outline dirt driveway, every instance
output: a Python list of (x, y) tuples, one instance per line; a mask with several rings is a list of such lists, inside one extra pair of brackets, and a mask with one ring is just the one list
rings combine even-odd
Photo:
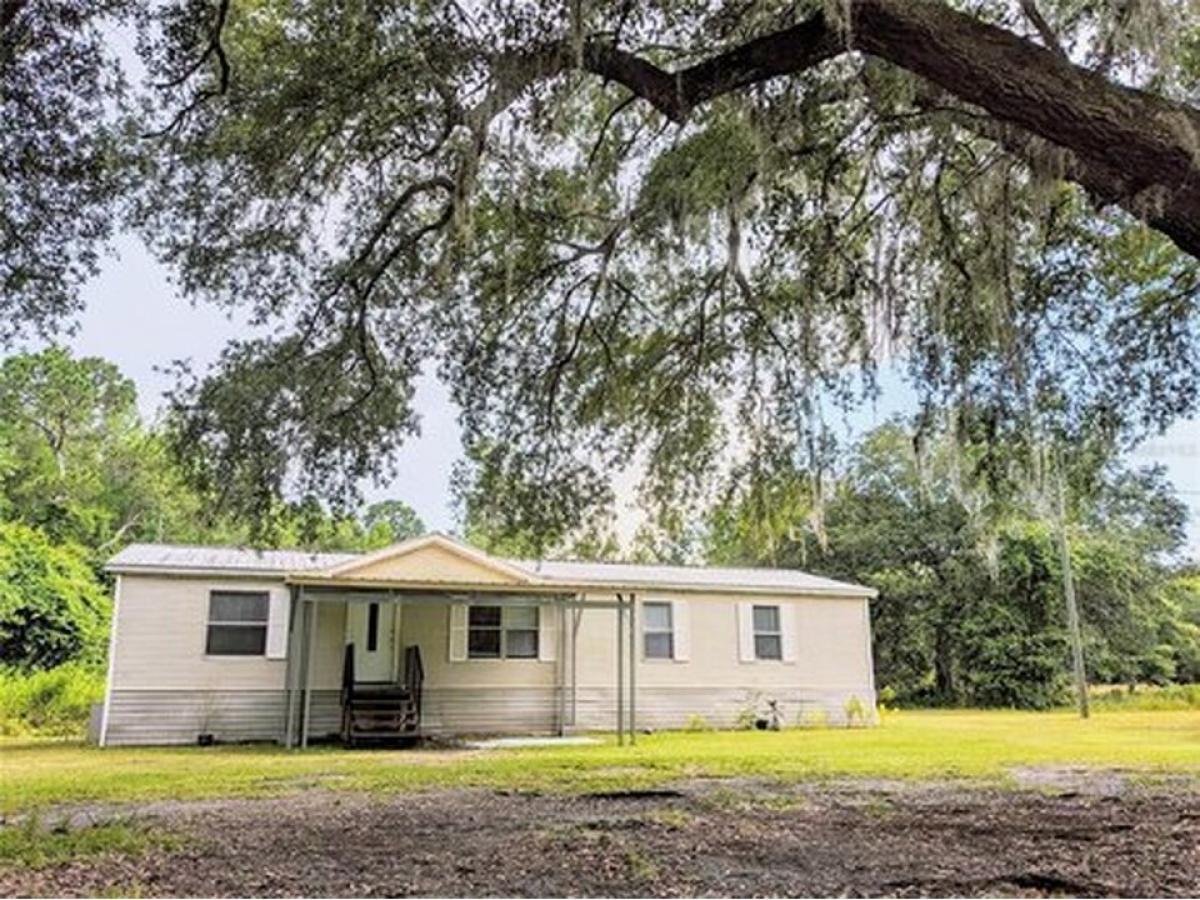
[[(679, 895), (1093, 895), (1194, 896), (1200, 894), (1200, 795), (1194, 782), (1146, 787), (1117, 776), (1032, 772), (1026, 790), (1001, 790), (967, 786), (854, 782), (786, 787), (733, 781), (693, 782), (662, 793), (633, 796), (538, 797), (469, 789), (376, 797), (316, 789), (289, 797), (148, 805), (139, 812), (184, 837), (181, 849), (128, 858), (91, 859), (32, 871), (0, 870), (0, 894), (88, 895), (117, 893), (256, 896)], [(104, 818), (104, 810), (76, 810), (76, 818)]]

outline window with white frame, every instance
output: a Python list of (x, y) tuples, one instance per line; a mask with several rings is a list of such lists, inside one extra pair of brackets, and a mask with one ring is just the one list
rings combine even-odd
[(472, 606), (468, 610), (468, 659), (536, 659), (538, 655), (538, 607), (534, 606)]
[(645, 659), (674, 659), (674, 636), (672, 614), (672, 604), (668, 602), (646, 602), (642, 605), (643, 627), (643, 651)]
[(210, 594), (207, 630), (206, 654), (226, 656), (265, 656), (269, 613), (269, 597), (267, 592), (213, 591)]
[(780, 608), (778, 606), (754, 605), (752, 614), (755, 658), (762, 660), (782, 660), (782, 634)]

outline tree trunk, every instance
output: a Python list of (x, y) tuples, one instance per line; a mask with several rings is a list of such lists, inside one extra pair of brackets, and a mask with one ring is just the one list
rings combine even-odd
[(937, 696), (941, 699), (952, 703), (958, 700), (958, 694), (956, 680), (954, 676), (952, 643), (948, 627), (942, 624), (937, 627), (935, 634), (934, 660), (935, 680), (935, 689)]

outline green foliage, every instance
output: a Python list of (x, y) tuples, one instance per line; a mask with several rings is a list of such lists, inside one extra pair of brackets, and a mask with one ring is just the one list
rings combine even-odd
[(51, 538), (107, 551), (131, 540), (155, 538), (185, 540), (201, 536), (196, 524), (202, 504), (185, 484), (160, 435), (144, 428), (137, 414), (135, 385), (109, 362), (96, 358), (74, 358), (64, 348), (52, 347), (44, 351), (10, 356), (0, 364), (0, 509), (0, 514), (42, 528)]
[[(416, 417), (411, 405), (416, 362), (409, 356), (384, 357), (379, 349), (368, 345), (364, 358), (351, 365), (334, 365), (334, 350), (310, 352), (298, 341), (257, 340), (234, 344), (223, 352), (221, 364), (233, 376), (221, 382), (192, 380), (182, 369), (175, 389), (169, 394), (171, 447), (191, 485), (226, 513), (228, 497), (252, 498), (257, 515), (247, 519), (257, 537), (271, 537), (267, 523), (287, 489), (303, 497), (319, 497), (338, 514), (347, 514), (359, 501), (358, 481), (369, 476), (378, 479), (388, 471), (389, 461), (405, 437), (416, 432)], [(298, 453), (307, 459), (301, 470), (289, 470), (285, 461)], [(203, 407), (203, 416), (192, 414)], [(372, 426), (363, 427), (368, 416)]]
[(757, 176), (762, 160), (752, 125), (732, 117), (715, 119), (708, 127), (689, 136), (657, 157), (644, 180), (638, 204), (649, 212), (638, 224), (639, 233), (652, 239), (665, 222), (681, 232), (697, 222), (702, 222), (707, 232), (709, 216), (728, 213), (729, 209), (741, 203)]
[[(158, 10), (138, 45), (155, 84), (146, 111), (162, 137), (143, 143), (145, 180), (133, 218), (190, 297), (210, 300), (277, 327), (268, 338), (235, 341), (208, 372), (178, 371), (172, 433), (194, 485), (257, 522), (269, 519), (285, 486), (346, 513), (356, 504), (361, 479), (382, 476), (417, 423), (411, 405), (413, 381), (433, 363), (459, 406), (470, 454), (458, 488), (487, 541), (512, 541), (506, 552), (563, 545), (564, 521), (578, 523), (613, 499), (604, 488), (619, 470), (642, 473), (645, 504), (684, 521), (727, 456), (798, 435), (816, 457), (828, 453), (828, 415), (868, 399), (880, 361), (896, 358), (926, 405), (960, 404), (997, 443), (1020, 442), (1032, 417), (1044, 417), (1055, 434), (1105, 443), (1147, 432), (1195, 409), (1198, 264), (1130, 215), (1091, 208), (1086, 194), (1061, 179), (1081, 177), (1052, 137), (996, 141), (1026, 98), (1012, 96), (1000, 123), (952, 96), (969, 78), (935, 89), (896, 60), (858, 53), (786, 74), (765, 58), (716, 94), (698, 93), (677, 122), (667, 120), (671, 91), (639, 93), (596, 65), (596, 52), (645, 53), (620, 71), (670, 81), (653, 67), (729, 76), (720, 56), (808, 16), (819, 30), (839, 7), (669, 3), (635, 10), (594, 3), (573, 18), (501, 3), (463, 17), (455, 5), (317, 1), (232, 3), (215, 54), (211, 8), (180, 0)], [(1047, 13), (1099, 88), (1117, 72), (1153, 73), (1153, 92), (1178, 100), (1190, 91), (1193, 49), (1180, 2), (1123, 9), (1092, 2), (1054, 5)], [(1029, 28), (1005, 4), (985, 4), (964, 13), (998, 27), (1025, 41)], [(1091, 192), (1129, 205), (1156, 192), (1112, 184)], [(1157, 122), (1154, 96), (1120, 95)], [(960, 47), (953, 59), (967, 65), (980, 56)], [(237, 77), (224, 81), (217, 60), (226, 60)]]
[(862, 699), (852, 694), (844, 703), (844, 714), (847, 727), (864, 726), (871, 723), (871, 714), (869, 709)]
[[(907, 429), (891, 423), (866, 435), (832, 478), (819, 487), (827, 495), (818, 502), (815, 479), (785, 454), (777, 454), (773, 465), (735, 470), (728, 492), (709, 514), (708, 557), (721, 563), (794, 566), (871, 585), (881, 592), (871, 606), (877, 682), (901, 703), (1050, 708), (1066, 701), (1069, 672), (1059, 558), (1053, 528), (1014, 490), (1002, 496), (978, 488), (984, 455), (971, 445), (961, 449), (934, 434), (920, 453)], [(1182, 546), (1184, 509), (1159, 471), (1125, 471), (1084, 457), (1071, 473), (1079, 486), (1069, 538), (1084, 627), (1088, 670), (1092, 680), (1115, 682), (1193, 681), (1199, 645), (1194, 581), (1174, 575), (1169, 556)]]
[(228, 543), (256, 543), (270, 546), (291, 547), (328, 551), (360, 552), (374, 550), (424, 533), (424, 525), (408, 505), (399, 500), (383, 501), (365, 512), (361, 518), (347, 513), (332, 513), (313, 498), (297, 502), (277, 501), (269, 519), (265, 522), (228, 529), (231, 536), (222, 539)]
[(762, 703), (762, 696), (760, 692), (754, 692), (749, 694), (736, 713), (734, 727), (738, 730), (750, 730), (755, 728), (757, 721), (760, 717), (760, 710)]
[(0, 522), (0, 664), (25, 670), (50, 669), (73, 660), (89, 665), (98, 665), (104, 660), (110, 604), (106, 590), (100, 585), (88, 563), (85, 551), (77, 546), (53, 544), (43, 533), (26, 525)]
[(489, 553), (501, 556), (532, 559), (542, 558), (552, 548), (565, 549), (577, 542), (584, 554), (603, 554), (613, 547), (594, 511), (612, 496), (612, 488), (597, 478), (589, 482), (587, 491), (581, 494), (580, 471), (558, 472), (544, 470), (537, 459), (506, 445), (478, 444), (467, 449), (469, 468), (459, 467), (455, 473), (455, 488), (463, 514), (465, 539)]
[(104, 671), (96, 667), (77, 663), (67, 663), (50, 670), (26, 671), (8, 667), (0, 668), (0, 735), (11, 736), (37, 735), (82, 737), (86, 731), (92, 705), (103, 701), (105, 685)]
[(411, 506), (400, 500), (391, 499), (377, 502), (367, 507), (362, 517), (362, 525), (370, 537), (370, 542), (379, 546), (384, 546), (426, 534), (426, 526)]
[(128, 143), (132, 135), (117, 122), (125, 87), (112, 36), (115, 26), (136, 5), (130, 0), (63, 0), (53, 3), (5, 3), (0, 12), (0, 169), (4, 173), (0, 214), (0, 348), (22, 337), (48, 337), (70, 325), (82, 306), (78, 287), (97, 272), (100, 254), (110, 235), (130, 173)]
[(185, 435), (146, 427), (138, 416), (134, 384), (111, 363), (98, 358), (76, 358), (59, 346), (41, 352), (13, 355), (0, 363), (0, 516), (40, 527), (55, 541), (72, 542), (92, 549), (98, 563), (126, 543), (138, 540), (209, 543), (253, 543), (332, 550), (370, 550), (423, 532), (424, 524), (402, 500), (387, 500), (367, 508), (361, 521), (349, 511), (334, 511), (311, 496), (292, 501), (264, 486), (264, 519), (249, 524), (220, 515), (218, 493), (196, 491), (196, 479), (184, 479), (190, 455), (176, 453)]

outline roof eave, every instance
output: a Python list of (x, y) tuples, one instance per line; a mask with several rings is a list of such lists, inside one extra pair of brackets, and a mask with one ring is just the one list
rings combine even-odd
[(542, 579), (538, 582), (517, 584), (370, 579), (338, 578), (323, 572), (292, 572), (285, 576), (289, 584), (335, 588), (433, 590), (498, 593), (520, 591), (543, 593), (645, 593), (664, 592), (702, 594), (728, 594), (785, 597), (804, 596), (827, 597), (833, 599), (872, 599), (879, 593), (873, 589), (848, 586), (844, 588), (814, 587), (810, 588), (715, 584), (696, 584), (613, 582)]
[(281, 581), (286, 579), (287, 572), (277, 569), (257, 569), (221, 567), (173, 566), (142, 564), (109, 563), (103, 567), (104, 571), (116, 575), (125, 575), (130, 574), (187, 577), (238, 578), (251, 578)]

